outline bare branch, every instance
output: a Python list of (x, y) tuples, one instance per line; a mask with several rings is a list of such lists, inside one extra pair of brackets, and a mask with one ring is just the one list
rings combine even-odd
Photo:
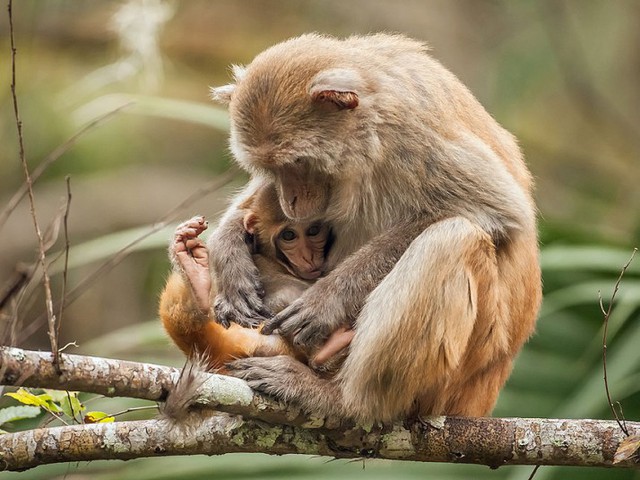
[(16, 92), (16, 58), (17, 50), (15, 44), (12, 7), (12, 0), (8, 0), (8, 13), (10, 34), (11, 56), (11, 70), (12, 74), (11, 87), (13, 105), (19, 145), (19, 156), (24, 172), (29, 199), (31, 216), (32, 218), (39, 245), (39, 257), (40, 263), (43, 273), (43, 284), (45, 292), (45, 299), (48, 322), (48, 333), (53, 355), (53, 364), (59, 370), (59, 358), (56, 322), (56, 318), (53, 309), (53, 300), (51, 291), (50, 278), (47, 271), (46, 254), (46, 250), (43, 237), (37, 217), (31, 177), (27, 163), (24, 146), (24, 141), (17, 97)]
[[(68, 291), (65, 298), (64, 306), (67, 307), (77, 300), (95, 281), (119, 264), (130, 254), (132, 248), (151, 235), (165, 227), (175, 220), (176, 214), (196, 200), (223, 187), (233, 181), (238, 175), (240, 171), (237, 167), (231, 167), (227, 172), (196, 190), (184, 200), (160, 218), (148, 231), (125, 246), (84, 278), (73, 288)], [(39, 316), (24, 328), (21, 333), (20, 340), (22, 342), (36, 332), (41, 324), (44, 320), (44, 316)], [(55, 304), (57, 308), (60, 304)]]
[(614, 286), (613, 292), (611, 296), (607, 310), (605, 311), (601, 294), (602, 293), (598, 292), (599, 302), (600, 308), (604, 315), (603, 342), (602, 353), (604, 386), (608, 404), (612, 412), (617, 423), (626, 436), (630, 436), (627, 428), (626, 423), (622, 414), (622, 408), (620, 404), (620, 416), (617, 412), (611, 397), (608, 381), (607, 368), (607, 338), (609, 319), (612, 311), (613, 305), (623, 277), (632, 262), (637, 251), (637, 248), (634, 248), (630, 258), (623, 267)]
[[(234, 452), (299, 453), (346, 458), (372, 457), (394, 459), (482, 464), (495, 468), (504, 465), (569, 465), (612, 466), (614, 455), (624, 436), (615, 421), (500, 418), (437, 417), (412, 424), (377, 425), (362, 427), (351, 422), (309, 417), (294, 406), (280, 404), (253, 392), (243, 380), (212, 374), (203, 374), (207, 377), (200, 387), (195, 403), (179, 421), (165, 416), (159, 420), (71, 426), (0, 435), (0, 450), (6, 470), (22, 469), (48, 463), (100, 459), (121, 459), (163, 455), (205, 454), (209, 455)], [(148, 364), (63, 354), (63, 372), (60, 376), (51, 365), (51, 354), (4, 347), (0, 351), (0, 383), (95, 392), (109, 396), (127, 396), (161, 401), (171, 395), (179, 376), (178, 369)], [(627, 429), (632, 434), (640, 434), (640, 422), (628, 422)], [(634, 458), (628, 458), (615, 466), (638, 468)], [(212, 409), (241, 415), (248, 420), (216, 414)]]
[(56, 336), (59, 338), (59, 333), (64, 311), (66, 301), (68, 274), (68, 266), (70, 246), (70, 242), (68, 228), (68, 220), (72, 197), (70, 182), (70, 177), (66, 175), (67, 201), (66, 199), (65, 210), (63, 220), (64, 236), (65, 240), (64, 251), (64, 264), (62, 276), (62, 288), (60, 301)]
[[(80, 391), (100, 394), (109, 397), (129, 397), (164, 402), (174, 390), (180, 376), (180, 370), (172, 367), (87, 356), (66, 354), (61, 355), (64, 361), (59, 374), (51, 365), (51, 353), (30, 351), (11, 347), (0, 347), (0, 385), (7, 385)], [(244, 381), (229, 376), (198, 372), (198, 397), (193, 402), (196, 408), (208, 407), (229, 413), (258, 418), (276, 423), (284, 423), (309, 427), (341, 424), (334, 419), (310, 419), (294, 406), (284, 406), (279, 403), (252, 391)]]
[[(367, 457), (418, 461), (481, 464), (495, 468), (505, 465), (561, 465), (612, 466), (613, 456), (622, 436), (615, 422), (590, 420), (503, 419), (493, 418), (442, 418), (438, 428), (418, 422), (407, 428), (397, 424), (364, 429), (356, 427), (341, 430), (309, 429), (278, 425), (268, 425), (263, 422), (204, 412), (194, 412), (186, 422), (176, 425), (163, 419), (82, 425), (34, 430), (0, 436), (3, 466), (7, 470), (20, 470), (50, 463), (104, 459), (126, 459), (157, 456), (202, 454), (213, 455), (236, 452), (260, 452), (279, 455), (292, 453), (328, 456), (338, 458), (358, 458)], [(628, 459), (615, 466), (637, 468), (635, 461)], [(640, 433), (640, 423), (631, 427)]]
[[(129, 102), (114, 109), (98, 117), (87, 124), (75, 133), (63, 143), (46, 156), (31, 173), (31, 179), (32, 185), (45, 172), (47, 168), (73, 147), (82, 136), (96, 128), (112, 118), (118, 113), (132, 105), (135, 102)], [(25, 182), (15, 193), (11, 198), (5, 207), (0, 213), (0, 231), (12, 213), (27, 193), (28, 188)]]
[(541, 466), (540, 464), (539, 464), (535, 466), (530, 475), (528, 478), (528, 480), (532, 480), (535, 476), (538, 470)]
[(132, 407), (115, 413), (109, 414), (110, 417), (116, 417), (124, 415), (128, 413), (139, 411), (152, 410), (158, 410), (158, 406), (156, 405), (151, 405), (149, 406)]

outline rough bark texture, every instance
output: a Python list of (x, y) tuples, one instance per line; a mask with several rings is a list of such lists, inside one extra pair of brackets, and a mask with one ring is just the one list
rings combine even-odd
[(0, 350), (0, 385), (18, 385), (28, 387), (37, 387), (67, 390), (89, 391), (111, 397), (121, 396), (160, 401), (164, 401), (179, 375), (179, 369), (164, 366), (87, 356), (64, 354), (60, 355), (62, 375), (58, 375), (52, 365), (52, 354), (48, 352), (38, 352), (3, 346)]
[[(165, 402), (180, 376), (180, 370), (172, 367), (96, 357), (64, 354), (60, 355), (62, 375), (58, 375), (53, 367), (51, 353), (30, 351), (11, 347), (0, 347), (0, 385), (7, 385), (89, 392), (112, 397), (128, 397)], [(244, 381), (223, 375), (201, 373), (199, 394), (194, 400), (195, 404), (215, 408), (219, 411), (251, 417), (257, 417), (265, 421), (310, 427), (326, 425), (328, 419), (315, 419), (305, 415), (296, 406), (286, 406), (252, 391)], [(331, 426), (337, 426), (340, 422), (334, 419)]]
[[(19, 470), (50, 463), (104, 459), (126, 459), (155, 456), (200, 454), (213, 455), (235, 452), (260, 452), (277, 455), (290, 453), (320, 455), (341, 458), (370, 457), (419, 461), (481, 464), (496, 468), (503, 465), (558, 465), (611, 466), (614, 453), (623, 436), (615, 422), (588, 420), (572, 420), (468, 418), (438, 418), (436, 426), (417, 423), (408, 428), (398, 425), (367, 429), (356, 427), (339, 430), (307, 429), (298, 427), (269, 425), (256, 420), (244, 420), (240, 417), (201, 411), (179, 424), (162, 419), (39, 429), (0, 436), (0, 456), (3, 470)], [(617, 466), (638, 467), (634, 460), (628, 460)], [(640, 433), (640, 425), (632, 424), (631, 429)]]
[[(252, 393), (241, 380), (209, 374), (198, 392), (198, 407), (178, 421), (166, 418), (155, 420), (38, 429), (0, 436), (0, 465), (6, 470), (19, 470), (49, 463), (103, 459), (126, 459), (150, 456), (201, 454), (213, 455), (234, 452), (262, 452), (272, 454), (298, 453), (347, 458), (369, 457), (420, 461), (482, 464), (495, 468), (504, 465), (535, 465), (612, 466), (614, 455), (624, 435), (614, 421), (505, 418), (471, 418), (439, 417), (416, 423), (363, 427), (334, 420), (307, 418), (296, 408), (286, 407)], [(179, 372), (174, 368), (63, 354), (63, 373), (60, 378), (52, 368), (50, 354), (3, 347), (0, 351), (0, 384), (71, 389), (163, 401), (176, 383)], [(247, 418), (216, 413), (204, 405), (241, 413)], [(626, 422), (630, 435), (640, 434), (640, 422)], [(638, 468), (638, 457), (625, 460), (615, 466)], [(264, 424), (265, 419), (282, 421), (285, 425)]]

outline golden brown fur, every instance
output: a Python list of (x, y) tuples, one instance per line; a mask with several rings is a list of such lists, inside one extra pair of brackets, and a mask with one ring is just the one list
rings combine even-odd
[[(305, 358), (300, 350), (295, 350), (279, 336), (262, 336), (258, 329), (246, 328), (237, 324), (221, 325), (212, 314), (210, 301), (212, 287), (215, 296), (216, 286), (212, 286), (206, 245), (197, 237), (208, 227), (203, 217), (197, 216), (178, 226), (169, 250), (174, 268), (160, 297), (159, 314), (165, 329), (176, 345), (190, 358), (199, 352), (207, 359), (211, 368), (223, 370), (226, 363), (234, 359), (255, 356), (290, 355)], [(324, 273), (326, 251), (329, 247), (330, 227), (319, 222), (307, 223), (291, 223), (280, 210), (273, 184), (260, 190), (240, 206), (244, 212), (244, 223), (253, 241), (255, 252), (252, 258), (261, 275), (266, 308), (273, 312), (279, 312), (299, 297), (311, 284), (311, 280)], [(285, 230), (296, 234), (295, 239), (288, 242), (278, 236)], [(315, 230), (310, 234), (311, 226)]]
[(227, 329), (199, 310), (194, 304), (193, 296), (188, 284), (179, 272), (172, 272), (162, 293), (159, 308), (159, 314), (166, 331), (174, 342), (187, 357), (191, 357), (197, 353), (202, 354), (207, 360), (209, 368), (224, 372), (225, 364), (233, 359), (259, 355), (294, 355), (293, 351), (285, 341), (279, 336), (265, 336), (260, 334), (259, 330), (243, 327), (233, 324)]
[[(197, 237), (208, 227), (203, 217), (195, 217), (178, 226), (169, 250), (170, 258), (173, 264), (173, 270), (160, 297), (159, 315), (166, 331), (177, 346), (190, 358), (198, 354), (207, 359), (210, 368), (223, 371), (226, 363), (236, 358), (258, 355), (294, 355), (293, 348), (279, 336), (262, 336), (257, 329), (246, 328), (234, 323), (226, 328), (214, 320), (210, 309), (211, 279), (208, 263), (208, 254), (205, 244)], [(269, 307), (277, 311), (299, 297), (309, 284), (290, 275), (275, 259), (256, 254), (253, 259), (265, 276), (266, 297)]]
[[(287, 357), (244, 359), (232, 363), (232, 372), (257, 389), (296, 403), (315, 413), (345, 415), (367, 420), (390, 420), (413, 414), (485, 415), (491, 411), (516, 355), (533, 330), (541, 296), (536, 226), (531, 179), (514, 137), (500, 127), (456, 77), (426, 53), (425, 45), (398, 35), (378, 35), (340, 39), (308, 34), (279, 44), (258, 55), (246, 69), (236, 69), (236, 84), (213, 90), (214, 98), (228, 103), (231, 117), (231, 148), (238, 163), (252, 173), (252, 180), (238, 203), (266, 184), (274, 181), (283, 213), (296, 221), (320, 218), (330, 221), (337, 236), (328, 260), (331, 272), (308, 289), (299, 299), (267, 323), (263, 331), (277, 329), (296, 344), (315, 349), (338, 327), (355, 325), (356, 332), (343, 368), (335, 379), (325, 382), (303, 365)], [(237, 205), (230, 208), (211, 241), (212, 263), (221, 287), (215, 307), (218, 315), (240, 317), (261, 310), (259, 277), (246, 248), (236, 240), (240, 226)]]

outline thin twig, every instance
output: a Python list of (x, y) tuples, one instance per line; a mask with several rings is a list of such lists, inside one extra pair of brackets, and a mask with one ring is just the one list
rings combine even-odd
[(84, 423), (82, 415), (80, 422), (76, 417), (76, 413), (73, 408), (73, 404), (71, 398), (71, 393), (67, 390), (66, 392), (67, 398), (72, 415), (72, 417), (73, 423), (78, 424)]
[(605, 310), (603, 303), (602, 296), (600, 290), (598, 293), (600, 309), (604, 316), (603, 337), (603, 351), (602, 355), (603, 363), (603, 376), (606, 395), (608, 404), (620, 428), (626, 436), (630, 436), (624, 418), (621, 419), (622, 413), (619, 415), (614, 406), (611, 396), (608, 382), (607, 367), (607, 355), (607, 336), (609, 319), (611, 314), (615, 298), (619, 289), (623, 276), (630, 265), (638, 249), (634, 248), (630, 258), (622, 268), (615, 284), (608, 308)]
[(536, 465), (528, 478), (528, 480), (532, 480), (536, 474), (538, 470), (541, 466), (539, 463), (538, 465)]
[[(30, 265), (24, 265), (18, 264), (15, 269), (16, 273), (13, 279), (0, 297), (0, 312), (11, 300), (15, 299), (8, 314), (9, 320), (9, 338), (7, 341), (4, 332), (1, 339), (3, 344), (8, 345), (16, 345), (16, 333), (18, 321), (18, 309), (30, 310), (30, 306), (25, 307), (21, 306), (25, 298), (31, 306), (37, 300), (36, 291), (31, 285), (44, 283), (42, 274), (37, 278), (34, 277), (40, 263), (39, 259)], [(68, 207), (63, 205), (44, 235), (45, 243), (45, 253), (56, 241), (60, 225), (64, 219), (65, 213)], [(49, 267), (59, 259), (69, 252), (64, 248), (48, 263)], [(57, 323), (58, 327), (56, 335), (59, 339), (59, 331), (60, 319)], [(59, 308), (56, 304), (55, 309)]]
[(108, 415), (111, 417), (117, 417), (131, 412), (138, 411), (154, 409), (159, 409), (158, 405), (147, 405), (149, 406), (131, 407), (126, 409), (122, 411), (112, 414)]
[(70, 244), (68, 228), (68, 219), (72, 197), (70, 182), (70, 176), (66, 176), (67, 198), (63, 222), (65, 242), (64, 251), (64, 265), (62, 275), (62, 287), (57, 326), (56, 335), (58, 339), (65, 306), (68, 275), (68, 267)]
[[(66, 426), (69, 426), (69, 423), (64, 420), (61, 415), (59, 415), (55, 412), (46, 407), (40, 407), (42, 408), (52, 417), (47, 420), (43, 421), (41, 427), (46, 427), (56, 420), (58, 420)], [(72, 423), (76, 423), (75, 421)]]
[(77, 343), (74, 341), (70, 342), (69, 342), (59, 349), (59, 352), (62, 353), (68, 348), (72, 346), (77, 348), (79, 347)]
[[(13, 296), (16, 296), (16, 306), (19, 307), (25, 299), (29, 302), (29, 305), (33, 305), (35, 298), (36, 300), (35, 290), (32, 286), (33, 282), (37, 284), (42, 283), (42, 278), (41, 274), (36, 280), (34, 277), (39, 265), (39, 260), (30, 265), (21, 268), (27, 273), (27, 279), (25, 285)], [(60, 223), (63, 223), (65, 212), (67, 207), (63, 205), (56, 217), (54, 224), (59, 224), (55, 228), (57, 231)], [(48, 263), (49, 267), (55, 264), (59, 259), (64, 257), (67, 253), (67, 249), (62, 249)], [(57, 238), (57, 233), (55, 233), (55, 237), (48, 240), (47, 252), (50, 246), (52, 246)], [(23, 310), (29, 310), (31, 306), (26, 306)], [(56, 304), (54, 309), (58, 309), (60, 305)], [(19, 270), (17, 266), (15, 270)]]
[(121, 249), (114, 255), (86, 277), (73, 289), (68, 292), (67, 301), (66, 306), (75, 301), (94, 281), (117, 265), (129, 255), (131, 249), (146, 238), (169, 225), (176, 213), (202, 196), (218, 189), (232, 181), (237, 173), (236, 169), (226, 173), (209, 184), (196, 191), (182, 202), (167, 213), (144, 234), (132, 241)]
[[(84, 126), (64, 142), (45, 157), (34, 170), (31, 174), (32, 185), (45, 172), (47, 168), (73, 147), (82, 136), (91, 131), (113, 117), (122, 110), (134, 104), (134, 102), (129, 102), (96, 118)], [(25, 182), (15, 193), (9, 201), (5, 208), (0, 212), (0, 231), (10, 216), (17, 206), (27, 193), (28, 189)]]
[(616, 401), (616, 404), (620, 413), (620, 417), (621, 417), (624, 428), (627, 429), (626, 420), (621, 402), (620, 401)]
[(53, 355), (53, 364), (60, 373), (60, 361), (59, 357), (56, 330), (56, 318), (53, 309), (53, 300), (51, 291), (50, 278), (48, 274), (44, 241), (37, 217), (31, 177), (27, 163), (24, 146), (24, 141), (16, 91), (16, 58), (17, 50), (15, 44), (12, 7), (12, 0), (8, 0), (8, 11), (10, 34), (11, 56), (11, 88), (14, 111), (18, 137), (20, 160), (24, 171), (29, 199), (31, 215), (38, 240), (39, 246), (39, 257), (40, 263), (43, 273), (43, 283), (45, 291), (49, 338)]
[[(81, 295), (85, 293), (92, 284), (103, 275), (115, 267), (130, 254), (132, 248), (151, 235), (165, 227), (175, 220), (175, 215), (188, 205), (193, 203), (197, 199), (221, 188), (235, 179), (239, 172), (236, 166), (232, 168), (216, 179), (203, 187), (197, 190), (183, 201), (167, 213), (146, 232), (126, 245), (84, 278), (73, 288), (68, 291), (65, 300), (64, 306), (67, 307), (77, 300)], [(40, 326), (44, 316), (40, 315), (29, 324), (22, 329), (20, 339), (21, 342), (28, 338), (36, 332)]]
[[(11, 332), (9, 345), (16, 345), (22, 340), (18, 338), (17, 333), (19, 323), (19, 312), (21, 308), (24, 311), (29, 311), (37, 299), (35, 295), (27, 293), (31, 287), (32, 284), (36, 282), (35, 275), (38, 269), (39, 261), (37, 260), (29, 265), (19, 265), (15, 268), (19, 271), (23, 269), (26, 274), (26, 279), (24, 284), (12, 295), (15, 299), (10, 315)], [(42, 283), (41, 275), (37, 280), (38, 283)], [(22, 305), (26, 298), (28, 305)], [(20, 335), (23, 336), (23, 330), (20, 328)]]

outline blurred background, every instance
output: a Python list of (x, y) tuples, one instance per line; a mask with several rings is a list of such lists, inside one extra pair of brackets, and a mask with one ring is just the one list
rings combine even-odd
[[(69, 352), (181, 365), (182, 357), (164, 336), (156, 316), (157, 299), (169, 269), (165, 249), (175, 223), (199, 212), (213, 221), (247, 177), (235, 170), (226, 148), (227, 116), (208, 100), (208, 87), (228, 83), (230, 63), (247, 63), (269, 45), (312, 30), (341, 36), (381, 31), (401, 32), (430, 43), (434, 55), (467, 84), (494, 117), (518, 137), (537, 183), (545, 299), (536, 334), (524, 350), (494, 413), (500, 416), (587, 417), (610, 418), (602, 380), (602, 315), (597, 301), (600, 290), (607, 306), (618, 274), (640, 238), (640, 3), (636, 0), (551, 1), (465, 0), (253, 0), (207, 0), (45, 1), (23, 0), (14, 3), (15, 36), (18, 50), (17, 83), (27, 159), (32, 172), (47, 164), (34, 187), (38, 219), (45, 229), (64, 213), (68, 176), (72, 195), (68, 218), (70, 249), (66, 307), (60, 333), (60, 343), (76, 342)], [(279, 458), (256, 454), (139, 460), (42, 467), (5, 478), (127, 479), (176, 478), (482, 478), (528, 479), (531, 467), (512, 467), (491, 471), (486, 467), (379, 461), (348, 462), (296, 456)], [(37, 243), (27, 200), (14, 204), (25, 178), (20, 164), (10, 88), (11, 66), (6, 8), (1, 10), (0, 28), (0, 294), (36, 261)], [(608, 375), (613, 397), (622, 403), (626, 418), (638, 420), (640, 411), (640, 257), (627, 270), (609, 324)], [(1, 312), (3, 342), (34, 349), (49, 349), (43, 296), (37, 271), (25, 293)], [(542, 467), (534, 478), (640, 478), (638, 472)], [(55, 300), (61, 299), (65, 236), (62, 230), (48, 252)], [(95, 399), (91, 408), (110, 412), (144, 403), (125, 399)]]

